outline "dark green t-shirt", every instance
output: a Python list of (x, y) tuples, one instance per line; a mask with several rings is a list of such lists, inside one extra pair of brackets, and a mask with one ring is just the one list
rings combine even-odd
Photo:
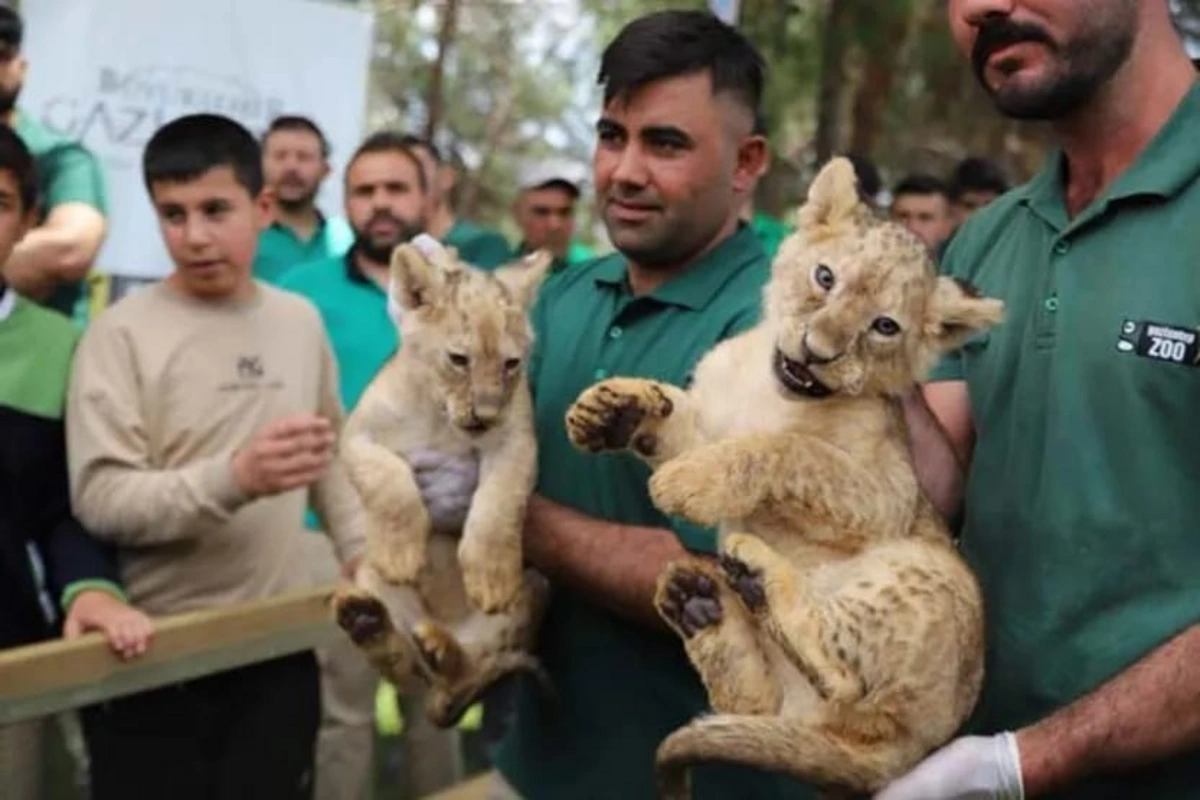
[[(768, 276), (768, 261), (752, 230), (743, 227), (690, 270), (643, 297), (630, 294), (623, 257), (615, 254), (556, 273), (546, 284), (533, 315), (537, 343), (529, 368), (535, 399), (539, 457), (538, 492), (549, 499), (600, 519), (635, 525), (673, 527), (688, 548), (708, 552), (715, 549), (715, 532), (669, 522), (653, 505), (647, 493), (648, 467), (630, 455), (584, 455), (567, 440), (563, 421), (566, 410), (583, 389), (608, 376), (643, 376), (685, 386), (697, 361), (718, 342), (755, 325), (759, 318), (761, 290)], [(668, 734), (708, 708), (705, 691), (678, 638), (614, 616), (567, 587), (557, 586), (541, 635), (539, 653), (556, 688), (556, 700), (547, 701), (528, 683), (519, 684), (515, 720), (497, 755), (498, 767), (526, 800), (638, 800), (656, 798), (653, 763), (657, 746)], [(791, 781), (742, 769), (705, 767), (693, 773), (697, 800), (805, 797), (805, 790)]]
[[(1055, 152), (1036, 179), (1000, 198), (970, 218), (947, 249), (942, 269), (1007, 302), (1006, 321), (939, 365), (934, 380), (966, 380), (976, 432), (966, 495), (962, 550), (981, 579), (987, 610), (988, 653), (984, 691), (971, 728), (988, 733), (1025, 726), (1088, 693), (1200, 619), (1200, 427), (1194, 418), (1200, 394), (1200, 83), (1137, 161), (1099, 198), (1071, 220), (1065, 209), (1062, 154)], [(1200, 753), (1192, 753), (1122, 776), (1085, 783), (1056, 798), (1194, 798), (1200, 790)]]
[(448, 246), (453, 246), (463, 260), (481, 269), (490, 270), (503, 265), (511, 259), (511, 248), (506, 239), (499, 233), (463, 220), (456, 220), (441, 242)]

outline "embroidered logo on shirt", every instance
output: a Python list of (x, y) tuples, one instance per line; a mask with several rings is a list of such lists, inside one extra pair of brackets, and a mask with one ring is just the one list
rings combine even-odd
[(260, 356), (243, 356), (238, 358), (236, 366), (238, 377), (243, 380), (259, 378), (263, 377), (264, 372)]
[(1124, 320), (1116, 346), (1118, 352), (1129, 353), (1142, 357), (1164, 362), (1194, 366), (1200, 365), (1200, 331), (1194, 328), (1189, 328), (1148, 321)]

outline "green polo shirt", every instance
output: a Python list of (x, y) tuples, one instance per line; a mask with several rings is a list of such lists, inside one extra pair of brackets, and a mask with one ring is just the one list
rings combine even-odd
[[(1194, 420), (1200, 397), (1197, 333), (1200, 322), (1200, 83), (1135, 163), (1074, 220), (1065, 211), (1062, 155), (1055, 152), (1040, 175), (971, 217), (948, 248), (942, 269), (1007, 302), (1007, 320), (938, 366), (933, 379), (966, 379), (977, 435), (966, 492), (962, 550), (980, 576), (988, 612), (988, 654), (983, 695), (971, 727), (986, 733), (1016, 728), (1043, 717), (1102, 684), (1172, 637), (1200, 621), (1200, 429)], [(1200, 752), (1133, 773), (1081, 785), (1057, 797), (1150, 799), (1194, 797), (1200, 784)]]
[[(757, 323), (761, 290), (768, 276), (768, 261), (752, 231), (744, 226), (689, 271), (641, 298), (630, 294), (623, 257), (614, 254), (557, 274), (545, 286), (532, 316), (538, 344), (528, 366), (535, 397), (539, 458), (538, 493), (594, 517), (633, 525), (670, 526), (647, 494), (648, 467), (630, 455), (583, 455), (568, 442), (563, 421), (566, 409), (586, 387), (608, 376), (645, 376), (683, 386), (700, 358), (718, 342)], [(496, 754), (499, 767), (525, 800), (638, 800), (656, 798), (653, 766), (655, 750), (665, 736), (707, 709), (706, 694), (677, 637), (616, 617), (564, 586), (557, 586), (541, 635), (539, 653), (556, 689), (554, 700), (548, 700), (529, 682), (518, 683), (515, 720)], [(777, 776), (757, 775), (745, 769), (707, 767), (695, 774), (696, 798), (775, 798), (801, 796), (802, 788)], [(712, 552), (715, 533), (675, 526), (687, 547)]]
[(397, 349), (398, 335), (395, 326), (388, 315), (386, 295), (382, 289), (358, 270), (348, 254), (299, 265), (279, 277), (278, 286), (306, 297), (317, 307), (330, 340), (339, 372), (339, 389), (343, 405), (347, 411), (353, 408), (372, 378)]
[(750, 224), (767, 254), (769, 258), (773, 259), (785, 238), (792, 232), (793, 228), (781, 221), (761, 211), (756, 211), (752, 216)]
[[(29, 114), (18, 109), (13, 129), (30, 151), (36, 161), (41, 224), (55, 207), (69, 203), (82, 203), (93, 207), (102, 214), (107, 214), (107, 198), (104, 172), (98, 159), (79, 142), (54, 133)], [(57, 286), (44, 305), (72, 317), (82, 289), (82, 281)]]
[(482, 269), (491, 270), (508, 262), (511, 257), (511, 249), (506, 239), (498, 232), (481, 227), (469, 222), (459, 219), (453, 225), (443, 238), (442, 244), (455, 247), (460, 257), (467, 262)]
[(278, 284), (285, 273), (297, 265), (341, 257), (348, 251), (355, 239), (353, 231), (345, 220), (339, 217), (322, 217), (318, 227), (309, 239), (303, 241), (290, 227), (274, 222), (260, 234), (257, 252), (253, 267), (254, 277), (269, 283)]

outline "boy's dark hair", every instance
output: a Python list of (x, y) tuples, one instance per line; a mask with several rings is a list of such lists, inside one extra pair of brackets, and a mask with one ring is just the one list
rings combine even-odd
[(760, 53), (738, 30), (726, 24), (708, 11), (669, 10), (645, 15), (627, 24), (603, 52), (597, 81), (604, 86), (604, 101), (606, 105), (615, 98), (627, 99), (633, 92), (654, 81), (707, 71), (711, 76), (714, 94), (727, 93), (733, 95), (752, 115), (759, 110), (765, 79), (766, 65)]
[(993, 192), (998, 195), (1008, 191), (1009, 186), (1002, 170), (994, 161), (980, 157), (967, 157), (959, 163), (951, 177), (949, 184), (949, 196), (953, 200), (960, 198), (964, 193), (974, 191)]
[(409, 148), (410, 150), (423, 149), (431, 155), (435, 163), (442, 164), (443, 159), (439, 150), (435, 144), (431, 141), (422, 137), (412, 134), (399, 134), (400, 138), (405, 147)]
[(23, 40), (23, 21), (17, 11), (7, 5), (0, 4), (0, 44), (6, 49), (14, 53), (20, 51)]
[(347, 176), (351, 167), (361, 156), (371, 153), (392, 152), (400, 154), (409, 160), (415, 168), (422, 193), (428, 190), (426, 178), (420, 161), (413, 151), (413, 147), (408, 142), (412, 136), (391, 131), (381, 131), (373, 134), (363, 141), (351, 156), (346, 168)]
[(143, 176), (147, 190), (152, 192), (152, 185), (157, 182), (179, 183), (195, 180), (210, 170), (224, 166), (232, 169), (237, 180), (252, 197), (258, 197), (264, 186), (260, 148), (253, 135), (244, 127), (232, 119), (216, 114), (200, 113), (180, 117), (160, 127), (150, 138), (143, 155)]
[(22, 212), (27, 212), (35, 207), (39, 201), (36, 160), (22, 139), (8, 125), (0, 125), (0, 171), (7, 171), (12, 175), (16, 183)]
[(328, 158), (331, 151), (330, 145), (322, 130), (308, 117), (297, 115), (280, 115), (273, 119), (268, 128), (264, 133), (260, 142), (264, 148), (267, 141), (273, 133), (284, 131), (300, 131), (309, 133), (315, 136), (320, 144), (320, 151), (323, 158)]
[(903, 195), (926, 195), (939, 194), (949, 200), (949, 191), (945, 183), (935, 176), (923, 173), (916, 173), (908, 176), (897, 183), (892, 193), (894, 198), (898, 198)]

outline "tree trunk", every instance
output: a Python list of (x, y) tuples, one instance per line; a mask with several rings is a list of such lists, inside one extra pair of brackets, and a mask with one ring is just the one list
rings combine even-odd
[(850, 151), (871, 158), (883, 126), (885, 114), (898, 69), (900, 56), (908, 39), (911, 10), (909, 3), (898, 0), (891, 0), (872, 8), (860, 7), (856, 29), (869, 32), (863, 37), (864, 61), (862, 76), (853, 105)]
[(828, 0), (822, 40), (822, 50), (816, 114), (817, 122), (814, 146), (817, 165), (822, 164), (841, 147), (840, 117), (845, 88), (845, 64), (858, 2), (854, 0)]
[(443, 113), (443, 78), (446, 59), (455, 37), (458, 0), (445, 0), (438, 35), (437, 53), (431, 70), (427, 108), (428, 113), (425, 130), (425, 139), (432, 141), (440, 124)]

